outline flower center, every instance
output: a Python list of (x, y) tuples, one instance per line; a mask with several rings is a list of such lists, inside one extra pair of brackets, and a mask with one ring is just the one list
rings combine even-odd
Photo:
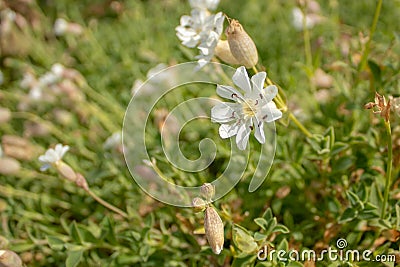
[(254, 117), (256, 114), (256, 106), (258, 105), (258, 101), (257, 100), (253, 100), (249, 99), (247, 100), (242, 102), (242, 110), (245, 117), (246, 118)]

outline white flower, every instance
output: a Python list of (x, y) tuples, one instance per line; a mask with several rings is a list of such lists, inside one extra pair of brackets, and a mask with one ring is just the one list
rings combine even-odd
[(189, 0), (189, 3), (192, 8), (204, 9), (215, 10), (217, 7), (219, 3), (219, 0)]
[(264, 88), (264, 84), (266, 77), (266, 73), (262, 72), (255, 74), (250, 80), (244, 66), (240, 66), (236, 71), (232, 78), (234, 84), (241, 88), (245, 92), (243, 94), (231, 86), (217, 85), (217, 94), (221, 97), (235, 101), (234, 103), (230, 102), (222, 102), (213, 107), (211, 111), (211, 121), (221, 123), (219, 133), (222, 138), (229, 138), (236, 135), (236, 144), (240, 150), (246, 149), (250, 133), (254, 129), (254, 134), (257, 140), (261, 143), (265, 143), (265, 138), (263, 126), (263, 122), (272, 122), (282, 117), (282, 112), (278, 109), (272, 100), (277, 94), (278, 90), (276, 86), (271, 85)]
[(103, 148), (107, 150), (108, 149), (114, 148), (122, 144), (121, 132), (116, 132), (106, 139), (105, 143), (103, 144)]
[(305, 17), (305, 25), (307, 29), (311, 29), (312, 28), (316, 25), (323, 21), (323, 18), (319, 15), (315, 13), (307, 13), (305, 16), (301, 9), (297, 7), (296, 7), (292, 9), (292, 23), (295, 29), (300, 30), (304, 30), (303, 27), (303, 20)]
[(40, 162), (44, 163), (43, 164), (39, 170), (44, 171), (51, 167), (52, 164), (55, 164), (61, 160), (65, 153), (69, 150), (69, 146), (64, 146), (61, 144), (57, 144), (54, 149), (51, 148), (46, 151), (44, 155), (42, 155), (38, 158)]
[(64, 35), (67, 31), (69, 24), (66, 20), (62, 18), (59, 18), (55, 21), (53, 29), (55, 34), (55, 35), (60, 36)]
[(210, 15), (206, 10), (193, 9), (190, 16), (185, 15), (181, 17), (180, 22), (180, 26), (176, 27), (177, 36), (182, 42), (182, 44), (190, 48), (194, 48), (200, 44), (208, 41), (210, 35), (218, 34), (218, 39), (222, 32), (224, 16), (221, 12), (214, 15)]

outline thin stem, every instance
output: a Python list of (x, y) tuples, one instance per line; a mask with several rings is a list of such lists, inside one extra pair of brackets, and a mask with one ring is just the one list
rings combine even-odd
[(312, 138), (312, 134), (307, 130), (303, 124), (299, 121), (298, 120), (292, 112), (289, 112), (289, 117), (297, 126), (306, 136), (310, 138), (311, 136)]
[(101, 198), (97, 196), (94, 192), (89, 189), (87, 190), (86, 190), (89, 195), (100, 204), (107, 208), (108, 209), (120, 215), (125, 218), (128, 218), (128, 214), (118, 208), (107, 202)]
[(385, 126), (387, 134), (388, 142), (388, 159), (386, 175), (385, 187), (383, 204), (382, 205), (381, 215), (381, 219), (384, 219), (386, 215), (386, 206), (388, 201), (389, 191), (391, 183), (392, 170), (393, 158), (392, 143), (392, 139), (390, 121), (385, 121)]
[(384, 0), (378, 0), (378, 3), (376, 8), (372, 24), (370, 30), (369, 37), (364, 49), (359, 67), (359, 71), (361, 71), (365, 69), (367, 63), (367, 59), (370, 51), (370, 46), (372, 39), (373, 36), (376, 29), (377, 24), (380, 14), (383, 1)]
[(308, 69), (307, 72), (308, 77), (311, 71), (312, 73), (313, 67), (313, 63), (311, 45), (310, 36), (309, 31), (307, 27), (307, 17), (304, 10), (302, 10), (303, 14), (303, 18), (302, 22), (303, 26), (303, 35), (304, 47), (306, 59), (306, 64)]
[[(295, 116), (292, 112), (289, 111), (289, 119), (291, 119), (302, 132), (308, 137), (312, 137), (312, 135), (305, 127)], [(284, 112), (286, 112), (288, 109), (286, 104), (283, 100), (281, 96), (279, 90), (278, 93), (274, 100), (278, 108)], [(266, 84), (269, 85), (275, 85), (273, 84), (275, 83), (268, 78), (266, 80)], [(255, 73), (258, 73), (258, 71), (256, 67), (255, 66), (252, 68)], [(276, 86), (280, 89), (280, 88), (277, 84)]]

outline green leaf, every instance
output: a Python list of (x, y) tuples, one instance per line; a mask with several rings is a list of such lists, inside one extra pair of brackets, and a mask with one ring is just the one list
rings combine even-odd
[(235, 225), (233, 228), (233, 240), (238, 249), (245, 253), (249, 254), (253, 253), (257, 250), (258, 246), (254, 239), (249, 233), (249, 232), (241, 227), (239, 227)]
[(262, 217), (268, 222), (269, 221), (273, 218), (273, 216), (271, 208), (267, 208), (267, 209), (264, 213)]
[(372, 74), (373, 74), (373, 78), (375, 83), (375, 89), (379, 87), (381, 85), (382, 81), (382, 74), (380, 66), (375, 62), (371, 60), (368, 60), (368, 64), (369, 68), (370, 69)]
[(51, 249), (56, 250), (63, 250), (66, 242), (59, 238), (55, 236), (47, 236), (47, 240), (49, 245)]
[(348, 222), (352, 220), (357, 217), (358, 212), (357, 211), (357, 210), (351, 208), (347, 208), (339, 219), (339, 223), (343, 223)]
[(66, 267), (75, 267), (81, 262), (83, 254), (83, 250), (76, 250), (74, 251), (69, 251), (68, 254), (66, 261)]
[(273, 229), (273, 232), (278, 232), (283, 233), (285, 234), (290, 232), (288, 228), (285, 226), (281, 224), (276, 225)]
[(264, 240), (269, 236), (259, 233), (260, 232), (256, 232), (254, 235), (254, 240), (258, 242), (259, 241)]
[(343, 151), (347, 150), (349, 147), (349, 145), (345, 143), (341, 142), (336, 142), (333, 146), (330, 152), (330, 155), (333, 156), (337, 155), (338, 154)]
[(84, 241), (80, 232), (75, 221), (74, 220), (70, 226), (70, 234), (72, 238), (75, 242), (79, 244), (83, 244), (83, 240)]
[(263, 218), (256, 218), (255, 217), (254, 222), (264, 230), (266, 230), (268, 226), (268, 222)]

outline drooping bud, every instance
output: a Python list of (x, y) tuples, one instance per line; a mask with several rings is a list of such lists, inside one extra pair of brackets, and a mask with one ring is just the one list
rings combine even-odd
[(14, 252), (9, 250), (0, 250), (0, 266), (3, 267), (22, 267), (22, 261), (18, 255)]
[(258, 54), (256, 46), (250, 36), (246, 32), (243, 28), (241, 24), (236, 20), (232, 19), (230, 23), (225, 32), (229, 44), (230, 50), (235, 59), (237, 60), (240, 65), (244, 65), (247, 68), (252, 68), (257, 64), (258, 60)]
[(207, 239), (210, 246), (215, 254), (220, 254), (223, 248), (224, 240), (224, 226), (222, 221), (215, 209), (212, 207), (208, 207), (205, 211), (204, 227)]
[(202, 185), (200, 189), (201, 196), (205, 198), (208, 202), (209, 201), (214, 197), (215, 193), (215, 189), (214, 185), (213, 185), (209, 183), (206, 183)]
[(206, 206), (206, 202), (202, 199), (198, 197), (195, 197), (192, 201), (192, 205), (195, 211), (195, 212), (199, 212), (204, 211), (204, 210)]
[(227, 40), (219, 40), (214, 52), (217, 57), (226, 63), (234, 65), (239, 65), (239, 63), (237, 59), (233, 56), (230, 49), (229, 44)]

